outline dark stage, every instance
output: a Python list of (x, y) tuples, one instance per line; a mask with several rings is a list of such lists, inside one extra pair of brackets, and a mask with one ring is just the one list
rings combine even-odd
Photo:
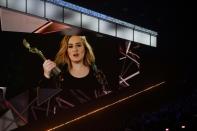
[[(134, 32), (138, 29), (134, 27), (130, 33), (133, 33), (132, 40), (125, 39), (126, 33), (121, 36), (118, 32), (119, 23), (112, 26), (105, 31), (115, 28), (110, 35), (106, 34), (99, 27), (102, 23), (98, 21), (98, 28), (91, 26), (95, 31), (89, 30), (85, 28), (89, 23), (83, 27), (73, 26), (76, 21), (66, 24), (61, 21), (54, 21), (46, 17), (46, 3), (43, 4), (44, 10), (43, 16), (37, 17), (7, 8), (19, 8), (16, 3), (14, 5), (10, 0), (0, 1), (1, 6), (0, 10), (1, 18), (0, 26), (1, 30), (0, 34), (1, 38), (0, 53), (0, 92), (1, 97), (0, 114), (0, 130), (5, 131), (11, 130), (18, 131), (50, 131), (54, 130), (67, 131), (76, 131), (80, 130), (85, 131), (193, 131), (197, 130), (197, 90), (195, 84), (195, 62), (193, 47), (189, 29), (191, 25), (190, 20), (192, 20), (189, 15), (194, 11), (190, 8), (187, 9), (187, 4), (176, 0), (173, 2), (167, 0), (157, 1), (153, 0), (147, 1), (143, 0), (133, 1), (127, 0), (117, 1), (107, 0), (109, 1), (67, 0), (72, 3), (113, 17), (157, 32), (156, 38), (156, 47), (152, 46), (152, 33), (149, 40), (150, 45), (135, 41)], [(80, 105), (74, 106), (63, 101), (65, 108), (57, 108), (50, 110), (50, 101), (56, 99), (56, 95), (62, 92), (59, 90), (53, 90), (53, 86), (39, 92), (38, 84), (43, 77), (43, 71), (42, 67), (43, 61), (38, 55), (29, 51), (23, 44), (24, 38), (34, 47), (42, 51), (46, 58), (54, 59), (55, 55), (59, 48), (59, 43), (61, 39), (65, 34), (70, 35), (85, 35), (95, 52), (97, 66), (105, 72), (112, 92), (99, 98), (87, 101)], [(63, 15), (56, 14), (58, 19), (64, 15), (68, 15), (68, 20), (71, 15), (63, 13)], [(82, 26), (82, 21), (78, 24)], [(31, 0), (23, 0), (32, 2)], [(75, 16), (83, 16), (81, 14)], [(28, 11), (26, 6), (25, 11)], [(23, 24), (26, 22), (30, 24)]]

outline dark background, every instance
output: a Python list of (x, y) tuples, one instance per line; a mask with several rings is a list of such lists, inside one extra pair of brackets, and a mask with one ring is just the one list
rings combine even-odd
[[(196, 127), (196, 113), (197, 107), (196, 103), (197, 97), (197, 92), (195, 82), (196, 69), (195, 62), (196, 61), (194, 44), (192, 32), (193, 28), (192, 22), (194, 18), (194, 11), (186, 1), (154, 0), (144, 1), (146, 0), (123, 0), (119, 1), (109, 0), (105, 1), (95, 0), (66, 0), (73, 3), (122, 20), (158, 32), (158, 40), (156, 49), (153, 47), (141, 46), (139, 52), (142, 57), (141, 62), (142, 67), (141, 70), (143, 74), (143, 80), (149, 81), (149, 80), (153, 81), (157, 79), (167, 81), (165, 88), (157, 92), (143, 96), (138, 97), (135, 102), (115, 109), (110, 111), (103, 115), (105, 119), (99, 119), (99, 121), (88, 122), (95, 127), (101, 127), (106, 128), (110, 126), (112, 130), (120, 128), (125, 131), (136, 130), (148, 130), (152, 131), (157, 130), (163, 130), (167, 127), (171, 127), (172, 130), (179, 130), (182, 123), (189, 127)], [(1, 57), (1, 61), (7, 61), (7, 57), (15, 57), (1, 52), (1, 56), (8, 56), (6, 57)], [(37, 56), (32, 54), (33, 59), (36, 59), (39, 64), (40, 60)], [(1, 47), (1, 51), (6, 48)], [(3, 74), (2, 78), (6, 78)], [(84, 129), (88, 129), (89, 125)], [(13, 71), (11, 70), (3, 70), (6, 71)]]

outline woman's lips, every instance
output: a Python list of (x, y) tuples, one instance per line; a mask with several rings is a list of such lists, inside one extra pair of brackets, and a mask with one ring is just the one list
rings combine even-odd
[(80, 55), (77, 53), (72, 55), (75, 57), (78, 57)]

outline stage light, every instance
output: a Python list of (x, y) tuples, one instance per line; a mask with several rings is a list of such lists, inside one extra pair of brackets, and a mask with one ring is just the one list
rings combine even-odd
[(42, 17), (44, 17), (44, 1), (36, 0), (28, 0), (27, 3), (27, 13), (31, 13), (30, 14)]
[(9, 8), (19, 11), (24, 12), (26, 11), (26, 1), (24, 0), (16, 0), (18, 1), (14, 0), (7, 0), (8, 9)]
[(45, 17), (59, 22), (63, 22), (63, 16), (62, 18), (63, 14), (63, 7), (58, 6), (54, 4), (48, 3), (46, 3), (46, 11), (45, 12), (46, 16)]
[(184, 129), (187, 127), (185, 125), (181, 125), (181, 128)]

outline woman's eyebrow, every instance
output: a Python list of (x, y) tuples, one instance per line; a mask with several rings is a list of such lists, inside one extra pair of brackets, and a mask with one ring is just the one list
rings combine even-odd
[(79, 44), (83, 44), (81, 42), (78, 42), (74, 43), (68, 43), (68, 45)]
[(83, 44), (80, 42), (76, 42), (78, 43), (74, 43), (77, 44)]

